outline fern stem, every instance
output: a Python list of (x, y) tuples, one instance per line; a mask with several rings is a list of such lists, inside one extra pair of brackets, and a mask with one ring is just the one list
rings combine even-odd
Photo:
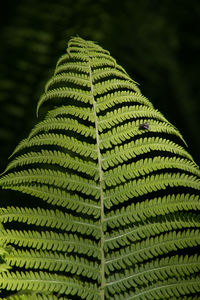
[(101, 250), (100, 248), (101, 254), (101, 287), (100, 294), (101, 300), (105, 300), (105, 294), (104, 290), (105, 286), (105, 272), (104, 267), (105, 265), (104, 248), (105, 239), (104, 234), (104, 226), (103, 226), (105, 221), (104, 214), (104, 203), (103, 182), (103, 178), (102, 161), (100, 147), (100, 141), (98, 125), (98, 119), (96, 111), (98, 110), (96, 108), (97, 104), (94, 95), (94, 89), (92, 77), (92, 71), (91, 67), (92, 63), (91, 62), (91, 58), (89, 54), (89, 50), (88, 49), (89, 63), (89, 77), (91, 90), (91, 94), (93, 102), (94, 117), (96, 133), (97, 150), (98, 158), (99, 177), (100, 197), (100, 207), (101, 211), (100, 218), (101, 241)]

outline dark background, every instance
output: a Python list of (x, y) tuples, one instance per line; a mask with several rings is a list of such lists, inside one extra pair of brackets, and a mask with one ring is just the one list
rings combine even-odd
[(103, 47), (109, 50), (111, 54), (125, 69), (134, 80), (140, 83), (140, 88), (143, 94), (153, 103), (154, 107), (160, 110), (168, 120), (180, 130), (188, 145), (188, 150), (193, 156), (195, 161), (199, 164), (200, 141), (199, 137), (200, 125), (200, 106), (199, 102), (200, 96), (199, 74), (200, 62), (200, 1), (189, 0), (156, 0), (125, 0), (120, 2), (105, 0), (96, 1), (92, 0), (24, 0), (12, 1), (4, 2), (5, 6), (0, 11), (0, 115), (0, 173), (8, 162), (8, 157), (21, 139), (27, 135), (34, 124), (38, 121), (35, 115), (36, 104), (44, 88), (45, 83), (52, 74), (57, 60), (64, 53), (70, 37), (78, 35), (83, 38), (96, 41)]

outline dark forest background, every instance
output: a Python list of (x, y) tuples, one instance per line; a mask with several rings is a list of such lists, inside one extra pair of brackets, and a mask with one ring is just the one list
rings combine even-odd
[(111, 54), (125, 69), (134, 80), (140, 83), (140, 88), (143, 94), (153, 103), (155, 108), (159, 109), (169, 121), (179, 129), (188, 144), (188, 151), (192, 154), (195, 161), (199, 164), (200, 142), (199, 136), (200, 126), (200, 86), (199, 82), (200, 64), (200, 1), (176, 0), (125, 0), (120, 2), (105, 0), (96, 1), (92, 0), (21, 0), (15, 1), (7, 0), (0, 12), (0, 116), (0, 173), (8, 162), (8, 158), (19, 141), (27, 135), (34, 124), (38, 121), (35, 115), (36, 104), (44, 88), (45, 83), (52, 74), (57, 60), (65, 51), (69, 38), (78, 35), (83, 38), (96, 41), (103, 47), (109, 50)]

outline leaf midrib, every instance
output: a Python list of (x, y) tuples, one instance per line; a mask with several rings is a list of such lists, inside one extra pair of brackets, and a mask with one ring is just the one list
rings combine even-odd
[(105, 266), (104, 247), (105, 239), (104, 234), (103, 225), (105, 221), (104, 218), (104, 203), (103, 182), (103, 178), (102, 159), (100, 149), (100, 139), (98, 125), (97, 109), (96, 108), (97, 104), (95, 98), (94, 87), (93, 82), (91, 62), (91, 58), (89, 54), (89, 50), (88, 48), (88, 54), (89, 58), (88, 62), (89, 64), (89, 78), (91, 90), (91, 94), (93, 105), (94, 119), (95, 123), (96, 139), (97, 146), (98, 162), (99, 178), (100, 198), (100, 221), (101, 241), (100, 245), (101, 259), (101, 285), (100, 294), (101, 300), (105, 300), (105, 293), (104, 291), (106, 283), (105, 280)]

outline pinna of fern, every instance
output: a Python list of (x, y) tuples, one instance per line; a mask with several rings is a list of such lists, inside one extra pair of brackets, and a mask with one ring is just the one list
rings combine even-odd
[(198, 299), (200, 295), (200, 258), (199, 254), (200, 236), (199, 230), (200, 224), (199, 214), (200, 208), (199, 192), (200, 188), (200, 174), (199, 169), (186, 149), (185, 141), (179, 132), (141, 93), (136, 82), (132, 80), (126, 72), (108, 52), (95, 43), (76, 37), (69, 41), (66, 53), (58, 60), (53, 77), (47, 82), (44, 93), (38, 102), (37, 114), (42, 106), (48, 111), (43, 119), (33, 128), (28, 137), (21, 141), (14, 151), (0, 181), (1, 188), (15, 190), (12, 203), (4, 203), (0, 209), (1, 270), (0, 275), (1, 296), (5, 299), (84, 299)]

